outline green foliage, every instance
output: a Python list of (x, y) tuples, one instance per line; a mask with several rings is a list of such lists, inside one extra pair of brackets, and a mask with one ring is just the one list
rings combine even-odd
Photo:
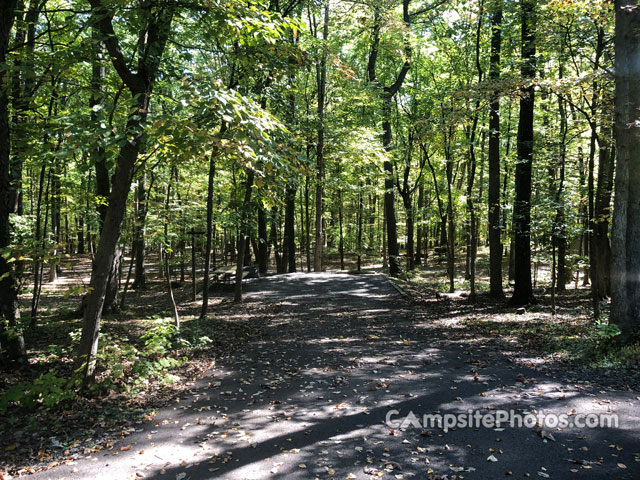
[(171, 374), (170, 370), (180, 366), (186, 361), (186, 357), (177, 358), (172, 353), (174, 346), (180, 343), (177, 334), (176, 328), (171, 318), (146, 320), (149, 327), (146, 333), (140, 337), (145, 341), (143, 347), (138, 349), (125, 338), (118, 338), (105, 334), (101, 334), (97, 358), (101, 370), (100, 379), (93, 388), (97, 392), (107, 391), (115, 389), (134, 394), (141, 390), (149, 381), (158, 380), (168, 383), (173, 382), (178, 378)]
[(47, 409), (63, 406), (75, 396), (74, 390), (68, 379), (58, 377), (54, 371), (42, 375), (33, 381), (13, 386), (6, 391), (4, 395), (0, 398), (0, 414), (4, 414), (9, 404), (12, 403), (17, 404), (28, 410), (41, 406)]
[(608, 320), (598, 319), (596, 322), (596, 327), (599, 337), (605, 340), (610, 340), (621, 334), (621, 332), (617, 324), (613, 324), (608, 322)]

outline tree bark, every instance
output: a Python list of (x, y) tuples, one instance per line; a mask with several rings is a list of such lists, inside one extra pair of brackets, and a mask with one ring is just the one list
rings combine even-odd
[(151, 93), (158, 68), (170, 31), (173, 14), (173, 9), (162, 10), (150, 18), (149, 24), (145, 26), (146, 40), (139, 55), (137, 72), (132, 74), (122, 54), (112, 23), (113, 14), (106, 9), (100, 0), (89, 0), (94, 14), (96, 26), (105, 38), (105, 43), (115, 69), (131, 93), (134, 107), (127, 118), (126, 129), (129, 134), (129, 139), (120, 150), (117, 158), (111, 193), (92, 272), (86, 308), (84, 314), (81, 338), (77, 354), (75, 367), (80, 376), (85, 387), (94, 382), (100, 325), (110, 274), (114, 266), (117, 247), (136, 160), (142, 144)]
[[(305, 220), (305, 244), (306, 262), (307, 272), (311, 272), (311, 237), (310, 230), (311, 226), (310, 211), (310, 195), (309, 178), (308, 174), (305, 178), (304, 200)], [(266, 236), (266, 223), (265, 225), (265, 238)], [(309, 156), (309, 152), (307, 152), (307, 159)], [(309, 146), (306, 147), (309, 149)]]
[[(411, 64), (412, 51), (408, 36), (404, 37), (404, 62), (393, 83), (387, 86), (381, 86), (377, 76), (377, 63), (379, 51), (380, 35), (382, 20), (380, 6), (376, 5), (374, 9), (374, 17), (371, 47), (369, 53), (367, 69), (367, 81), (376, 88), (382, 104), (382, 142), (385, 152), (389, 153), (392, 148), (391, 110), (393, 98), (403, 84)], [(395, 208), (395, 197), (394, 193), (395, 181), (395, 174), (392, 162), (389, 155), (384, 162), (385, 185), (384, 208), (386, 231), (386, 244), (388, 255), (389, 272), (390, 276), (396, 276), (400, 273), (399, 250), (397, 235), (397, 222)], [(409, 10), (410, 0), (402, 0), (402, 20), (408, 31), (411, 21)]]
[[(104, 53), (104, 44), (101, 40), (101, 34), (98, 29), (94, 29), (92, 35), (96, 48), (94, 60), (92, 66), (90, 109), (90, 116), (92, 125), (96, 126), (98, 122), (97, 108), (101, 108), (104, 102), (104, 84), (106, 68), (102, 60)], [(111, 189), (109, 171), (107, 164), (106, 151), (100, 142), (92, 154), (96, 176), (96, 194), (99, 225), (99, 231), (102, 232), (108, 208)], [(103, 312), (109, 312), (117, 309), (118, 283), (117, 273), (118, 269), (112, 267), (108, 282), (107, 292), (103, 307)], [(88, 299), (86, 295), (80, 310), (84, 311)], [(118, 254), (114, 259), (114, 263), (120, 262)]]
[(329, 32), (330, 4), (330, 0), (325, 0), (324, 13), (323, 38), (323, 49), (320, 61), (317, 65), (317, 75), (318, 97), (317, 109), (318, 121), (316, 155), (316, 181), (315, 204), (316, 209), (315, 216), (315, 235), (314, 268), (314, 272), (321, 272), (323, 267), (323, 249), (325, 240), (324, 227), (324, 205), (323, 201), (325, 168), (324, 161), (324, 137), (325, 133), (324, 116), (326, 97), (327, 49), (326, 41), (327, 43)]
[[(27, 365), (26, 350), (20, 324), (20, 314), (18, 302), (18, 287), (12, 266), (7, 261), (4, 255), (0, 255), (0, 364)], [(10, 214), (18, 203), (11, 201), (16, 196), (15, 187), (10, 180), (10, 138), (8, 96), (7, 89), (3, 88), (0, 91), (0, 250), (8, 247), (11, 241), (10, 228)], [(7, 52), (14, 20), (16, 0), (1, 0), (0, 5), (0, 74), (0, 85), (4, 86), (8, 84), (8, 73), (5, 69)]]
[(263, 206), (260, 202), (257, 208), (258, 240), (258, 245), (257, 258), (259, 273), (262, 275), (266, 274), (268, 270), (269, 254), (268, 242), (267, 223), (266, 213)]
[[(475, 180), (476, 164), (475, 144), (477, 136), (477, 127), (479, 119), (480, 103), (479, 97), (476, 101), (475, 106), (472, 123), (469, 134), (469, 164), (467, 178), (467, 208), (470, 218), (469, 227), (469, 243), (468, 248), (470, 287), (469, 302), (475, 302), (476, 298), (475, 276), (476, 272), (477, 241), (477, 220), (473, 196), (473, 189)], [(480, 38), (483, 21), (482, 12), (484, 8), (484, 1), (480, 0), (479, 11), (476, 33), (475, 58), (476, 67), (478, 75), (478, 85), (482, 84), (484, 73), (480, 61)]]
[(640, 108), (640, 41), (640, 7), (637, 0), (615, 0), (616, 27), (615, 46), (615, 78), (616, 82), (615, 119), (616, 148), (618, 157), (616, 169), (614, 214), (612, 238), (612, 257), (611, 268), (612, 298), (610, 320), (621, 329), (621, 342), (632, 342), (640, 332), (640, 241), (640, 204), (637, 193), (640, 188), (640, 122), (638, 122), (638, 112)]
[(241, 219), (237, 244), (238, 244), (238, 253), (236, 266), (234, 302), (242, 302), (242, 288), (243, 274), (245, 262), (245, 255), (247, 248), (248, 228), (249, 230), (248, 221), (250, 217), (251, 205), (251, 198), (253, 187), (255, 173), (252, 168), (247, 168), (247, 177), (245, 185), (245, 192), (242, 206)]
[[(209, 287), (211, 264), (211, 252), (213, 244), (213, 191), (216, 166), (216, 159), (218, 152), (218, 148), (214, 144), (209, 160), (208, 184), (207, 191), (206, 218), (206, 234), (205, 261), (203, 279), (202, 302), (200, 316), (201, 320), (206, 318), (208, 307)], [(221, 130), (225, 128), (223, 123)]]
[[(568, 127), (565, 100), (563, 96), (559, 94), (558, 99), (558, 106), (560, 121), (560, 131), (559, 177), (558, 185), (555, 193), (556, 213), (553, 231), (553, 240), (554, 266), (556, 258), (555, 255), (557, 247), (557, 275), (553, 277), (552, 293), (555, 301), (555, 291), (564, 292), (566, 288), (566, 253), (567, 247), (566, 228), (565, 207), (564, 190), (567, 149), (566, 141), (568, 133)], [(563, 66), (561, 63), (559, 76), (563, 77)]]
[(146, 218), (148, 210), (148, 205), (146, 183), (146, 174), (145, 167), (143, 164), (141, 174), (136, 191), (136, 212), (135, 235), (134, 247), (135, 263), (135, 275), (132, 289), (146, 290), (145, 255)]
[[(397, 223), (395, 205), (395, 174), (392, 161), (386, 158), (383, 165), (385, 177), (384, 184), (385, 188), (384, 201), (385, 215), (386, 221), (387, 247), (389, 266), (389, 273), (392, 277), (397, 276), (400, 272), (400, 268), (399, 249), (397, 231)], [(383, 130), (383, 147), (386, 152), (391, 152), (392, 133), (390, 120), (391, 102), (392, 97), (386, 95), (383, 100), (383, 120), (382, 124)]]
[(521, 91), (520, 108), (517, 143), (517, 154), (518, 160), (515, 170), (515, 197), (513, 218), (515, 257), (515, 282), (513, 295), (510, 301), (511, 305), (522, 305), (534, 302), (531, 278), (531, 246), (530, 242), (532, 169), (534, 133), (534, 88), (533, 81), (536, 73), (535, 50), (535, 33), (536, 25), (534, 0), (522, 0), (521, 5), (521, 55), (522, 59), (521, 70), (522, 81), (526, 83)]
[[(167, 188), (165, 203), (165, 214), (163, 230), (164, 230), (164, 247), (165, 277), (168, 294), (172, 308), (175, 328), (178, 332), (180, 329), (180, 318), (175, 299), (173, 289), (171, 278), (171, 270), (169, 260), (170, 254), (169, 250), (171, 246), (168, 233), (169, 219), (169, 212), (171, 197), (171, 180), (172, 174), (170, 176)], [(177, 170), (176, 172), (176, 180), (177, 178)]]
[[(422, 262), (422, 250), (424, 233), (423, 222), (424, 193), (424, 186), (421, 180), (418, 189), (417, 212), (416, 219), (418, 223), (417, 227), (416, 238), (416, 244), (415, 265), (420, 265)], [(425, 253), (426, 255), (426, 248)]]
[(500, 152), (500, 98), (497, 84), (500, 78), (500, 64), (502, 17), (502, 0), (494, 0), (491, 24), (491, 49), (489, 73), (489, 77), (494, 89), (491, 95), (490, 103), (488, 161), (489, 166), (488, 195), (488, 223), (489, 255), (490, 296), (495, 299), (501, 299), (504, 295), (502, 284), (502, 255), (503, 249), (501, 237), (502, 233), (500, 209), (500, 175), (501, 171)]
[(597, 187), (595, 196), (594, 227), (597, 275), (598, 279), (598, 298), (603, 299), (611, 295), (611, 280), (610, 276), (611, 248), (608, 235), (611, 211), (611, 199), (615, 161), (614, 160), (615, 151), (612, 147), (611, 129), (606, 118), (599, 134), (600, 143)]
[(286, 188), (285, 211), (284, 239), (286, 247), (284, 249), (284, 253), (288, 266), (287, 271), (290, 273), (296, 272), (296, 252), (295, 229), (295, 211), (296, 185), (291, 181)]

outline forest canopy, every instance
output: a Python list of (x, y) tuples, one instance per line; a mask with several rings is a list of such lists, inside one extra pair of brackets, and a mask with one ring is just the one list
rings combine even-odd
[(0, 353), (6, 366), (27, 363), (25, 340), (41, 322), (39, 306), (43, 284), (55, 283), (75, 258), (90, 260), (90, 279), (64, 293), (76, 299), (83, 321), (74, 357), (79, 381), (86, 386), (94, 382), (102, 315), (125, 309), (127, 291), (149, 289), (149, 277), (157, 278), (169, 299), (175, 329), (181, 326), (173, 289), (182, 288), (201, 300), (200, 321), (207, 320), (210, 287), (222, 272), (234, 281), (234, 300), (241, 301), (245, 276), (302, 271), (382, 269), (392, 277), (409, 278), (428, 265), (437, 265), (443, 292), (466, 291), (472, 303), (481, 294), (517, 307), (552, 297), (552, 305), (571, 288), (588, 291), (594, 320), (605, 323), (622, 342), (632, 342), (638, 333), (638, 207), (630, 201), (638, 184), (638, 8), (635, 0), (520, 0), (397, 0), (119, 1), (3, 0), (0, 63), (0, 250)]

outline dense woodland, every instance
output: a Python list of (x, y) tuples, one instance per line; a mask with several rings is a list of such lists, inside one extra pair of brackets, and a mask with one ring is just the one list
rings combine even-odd
[(181, 328), (173, 289), (186, 288), (201, 305), (200, 321), (206, 321), (214, 270), (235, 265), (235, 301), (242, 301), (243, 270), (258, 274), (384, 267), (392, 277), (408, 278), (428, 263), (446, 266), (445, 291), (467, 290), (470, 303), (481, 295), (520, 306), (565, 295), (567, 290), (589, 288), (593, 320), (608, 324), (621, 342), (634, 342), (640, 315), (640, 213), (637, 198), (640, 176), (638, 121), (639, 12), (636, 0), (469, 0), (297, 0), (219, 1), (1, 0), (0, 117), (0, 352), (6, 368), (27, 368), (29, 337), (39, 330), (41, 289), (65, 273), (71, 259), (88, 258), (92, 264), (90, 283), (68, 290), (83, 318), (74, 358), (78, 379), (87, 387), (94, 381), (102, 316), (126, 308), (126, 296), (149, 287), (149, 276), (158, 279), (171, 302), (174, 328)]

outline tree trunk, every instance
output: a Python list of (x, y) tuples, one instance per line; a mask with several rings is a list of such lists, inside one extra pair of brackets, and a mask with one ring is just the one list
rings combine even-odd
[(611, 295), (611, 280), (610, 275), (611, 249), (608, 234), (611, 211), (611, 198), (615, 160), (614, 156), (615, 152), (612, 148), (611, 130), (606, 119), (599, 135), (600, 141), (598, 176), (595, 203), (595, 222), (594, 226), (597, 276), (598, 280), (598, 298), (603, 299)]
[(253, 188), (255, 172), (252, 168), (247, 168), (247, 177), (245, 185), (245, 191), (243, 203), (241, 209), (239, 232), (238, 239), (238, 253), (236, 266), (234, 302), (242, 302), (242, 288), (243, 274), (245, 262), (245, 256), (247, 249), (247, 241), (249, 233), (249, 220), (251, 217), (251, 197)]
[[(20, 314), (18, 300), (18, 287), (12, 266), (7, 261), (4, 255), (0, 255), (0, 365), (14, 364), (27, 366), (27, 361), (24, 340), (20, 326)], [(10, 131), (9, 124), (8, 91), (3, 87), (0, 91), (0, 250), (10, 246), (11, 237), (10, 232), (10, 214), (18, 203), (11, 201), (16, 196), (15, 187), (10, 180)], [(4, 86), (8, 84), (8, 74), (5, 69), (6, 61), (6, 56), (15, 14), (16, 1), (8, 0), (1, 0), (0, 5), (0, 58), (0, 85)]]
[(143, 171), (139, 180), (136, 192), (136, 212), (135, 235), (134, 247), (135, 263), (135, 275), (132, 287), (134, 289), (145, 290), (147, 286), (146, 284), (145, 261), (145, 247), (146, 219), (148, 208), (146, 185), (146, 173), (144, 170), (145, 166), (143, 164), (142, 169)]
[(343, 221), (343, 213), (342, 190), (338, 188), (338, 204), (339, 226), (339, 245), (340, 265), (340, 269), (343, 270), (345, 269), (344, 258), (344, 244)]
[(610, 320), (621, 329), (621, 342), (632, 342), (640, 332), (640, 241), (640, 203), (636, 194), (640, 188), (640, 123), (638, 123), (638, 111), (640, 107), (640, 44), (637, 40), (640, 36), (640, 7), (637, 0), (615, 0), (616, 25), (615, 48), (615, 78), (616, 82), (615, 119), (616, 149), (618, 158), (616, 170), (614, 216), (612, 238), (612, 257), (611, 270), (612, 298)]
[(310, 249), (311, 242), (310, 231), (311, 223), (309, 210), (310, 208), (310, 195), (309, 180), (309, 176), (305, 176), (305, 198), (304, 202), (305, 204), (304, 208), (305, 210), (305, 241), (306, 263), (307, 271), (310, 272), (311, 270), (311, 247)]
[(446, 246), (447, 270), (449, 285), (449, 292), (452, 293), (455, 291), (455, 251), (456, 231), (453, 204), (453, 197), (452, 190), (454, 185), (453, 168), (453, 160), (451, 152), (451, 143), (454, 132), (452, 127), (448, 127), (448, 135), (445, 134), (445, 158), (446, 164), (447, 196), (446, 221), (443, 224), (443, 231), (446, 231)]
[[(397, 223), (395, 205), (395, 173), (393, 167), (393, 163), (387, 158), (384, 162), (384, 171), (385, 177), (384, 184), (385, 188), (384, 201), (385, 215), (386, 221), (387, 247), (389, 266), (389, 274), (393, 277), (397, 276), (400, 272), (400, 263), (397, 230)], [(391, 152), (392, 133), (390, 117), (392, 104), (392, 97), (386, 95), (383, 101), (383, 119), (382, 123), (383, 133), (383, 147), (386, 152)]]
[[(390, 152), (392, 148), (391, 110), (393, 98), (402, 85), (410, 68), (412, 52), (411, 45), (407, 37), (404, 38), (404, 62), (393, 83), (388, 86), (382, 86), (377, 77), (377, 67), (382, 19), (380, 8), (377, 4), (374, 8), (374, 16), (372, 42), (369, 54), (367, 69), (367, 80), (376, 87), (382, 104), (382, 143), (385, 151)], [(400, 273), (399, 250), (397, 235), (397, 224), (395, 208), (395, 174), (392, 161), (388, 157), (384, 162), (385, 185), (384, 206), (386, 229), (386, 243), (388, 255), (389, 271), (390, 276), (396, 276)], [(410, 0), (402, 0), (402, 21), (408, 31), (411, 20), (409, 9)]]
[[(515, 171), (515, 197), (513, 219), (514, 236), (515, 280), (514, 292), (510, 301), (511, 305), (523, 305), (535, 301), (531, 281), (531, 246), (530, 242), (532, 169), (534, 133), (534, 84), (528, 84), (521, 91), (520, 108), (517, 143), (517, 154), (518, 160)], [(522, 0), (521, 5), (521, 55), (522, 59), (521, 70), (522, 81), (529, 83), (533, 81), (536, 72), (535, 55), (535, 31), (536, 27), (535, 14), (535, 0)]]
[[(565, 208), (564, 191), (565, 173), (567, 150), (566, 141), (568, 133), (568, 127), (566, 111), (565, 100), (563, 96), (559, 94), (558, 101), (558, 105), (560, 121), (560, 132), (559, 179), (559, 183), (555, 195), (556, 211), (555, 224), (553, 230), (553, 241), (554, 265), (556, 257), (555, 255), (557, 247), (557, 275), (553, 279), (552, 293), (555, 301), (555, 291), (564, 292), (566, 285), (566, 254), (567, 246), (566, 229)], [(563, 67), (561, 63), (560, 68), (560, 78), (563, 74)]]
[[(206, 221), (206, 236), (205, 261), (203, 279), (202, 302), (200, 315), (200, 319), (205, 319), (207, 314), (209, 293), (209, 285), (211, 265), (211, 253), (213, 241), (213, 191), (216, 166), (216, 159), (218, 152), (217, 146), (214, 146), (209, 161), (208, 185), (207, 192)], [(221, 128), (222, 133), (225, 128), (224, 123)], [(193, 233), (192, 235), (192, 247), (193, 245)], [(192, 259), (192, 264), (196, 263)]]
[(103, 6), (100, 0), (90, 0), (94, 15), (96, 25), (106, 39), (107, 48), (115, 68), (122, 80), (129, 89), (135, 102), (127, 120), (126, 129), (131, 138), (123, 145), (118, 155), (111, 193), (96, 254), (82, 327), (82, 332), (75, 365), (85, 387), (94, 382), (100, 324), (110, 276), (116, 259), (116, 251), (135, 165), (142, 143), (153, 84), (169, 33), (173, 14), (173, 10), (160, 10), (149, 21), (145, 28), (147, 35), (144, 51), (140, 52), (137, 74), (132, 73), (122, 55), (118, 40), (113, 28), (112, 16)]
[[(449, 282), (449, 292), (452, 293), (455, 291), (455, 239), (455, 221), (453, 208), (452, 185), (450, 181), (448, 181), (448, 188), (447, 219), (446, 240), (447, 262), (447, 270)], [(448, 161), (448, 171), (451, 161)], [(450, 179), (452, 175), (448, 174), (448, 179)]]
[(316, 209), (315, 216), (315, 235), (314, 268), (314, 272), (321, 272), (323, 267), (323, 250), (325, 238), (324, 229), (324, 206), (323, 202), (325, 169), (324, 160), (324, 137), (325, 133), (324, 116), (326, 97), (327, 51), (327, 47), (326, 43), (328, 39), (329, 29), (330, 0), (325, 0), (324, 13), (323, 38), (323, 49), (320, 60), (316, 67), (316, 72), (318, 92), (317, 112), (318, 116), (318, 121), (316, 155), (316, 182), (315, 205)]
[(269, 255), (269, 251), (267, 227), (267, 222), (266, 213), (261, 202), (260, 202), (257, 208), (258, 239), (258, 253), (257, 258), (259, 273), (263, 275), (267, 273), (268, 269)]
[[(477, 222), (473, 194), (473, 189), (475, 180), (476, 164), (475, 145), (477, 134), (477, 127), (479, 119), (480, 103), (480, 99), (476, 99), (473, 119), (469, 134), (469, 164), (467, 178), (467, 208), (470, 217), (469, 242), (468, 248), (470, 288), (469, 302), (474, 302), (476, 298), (475, 276), (476, 272), (477, 236)], [(483, 20), (483, 16), (479, 14), (476, 32), (475, 59), (478, 76), (478, 85), (482, 84), (483, 78), (483, 72), (480, 61), (480, 37)], [(480, 0), (479, 11), (482, 12), (484, 7), (484, 1)]]
[[(362, 262), (362, 252), (363, 244), (362, 246), (363, 234), (363, 220), (364, 211), (363, 204), (362, 183), (361, 181), (359, 185), (358, 198), (357, 225), (357, 237), (356, 241), (357, 257), (357, 263), (356, 267), (358, 272), (361, 270)], [(344, 249), (341, 244), (341, 261), (342, 264), (341, 269), (344, 270), (344, 263), (342, 257), (344, 256), (343, 251)], [(340, 200), (340, 204), (342, 205), (341, 199)], [(342, 206), (341, 207), (341, 214), (342, 212)], [(342, 245), (342, 238), (341, 239), (341, 243)]]
[(502, 232), (500, 210), (500, 174), (501, 170), (500, 159), (500, 100), (497, 85), (500, 79), (500, 62), (502, 19), (502, 0), (495, 0), (493, 7), (491, 33), (491, 50), (489, 76), (491, 82), (495, 88), (491, 94), (490, 105), (489, 132), (488, 160), (489, 168), (488, 193), (488, 223), (489, 255), (490, 296), (495, 299), (503, 298), (502, 277), (502, 255), (503, 249), (501, 237)]
[(292, 181), (286, 186), (284, 238), (284, 242), (286, 246), (283, 253), (288, 264), (287, 272), (291, 273), (296, 272), (296, 252), (295, 229), (295, 210), (296, 186)]
[[(99, 231), (102, 232), (109, 204), (109, 199), (111, 190), (109, 172), (107, 165), (106, 151), (100, 142), (92, 154), (96, 176), (96, 191), (97, 209), (99, 216)], [(92, 34), (97, 50), (93, 61), (91, 83), (92, 93), (89, 101), (91, 122), (95, 126), (98, 122), (97, 110), (104, 104), (105, 67), (101, 59), (103, 55), (104, 45), (100, 40), (101, 33), (95, 28)], [(107, 293), (102, 311), (106, 313), (118, 309), (117, 298), (118, 285), (117, 277), (112, 275), (119, 270), (111, 268), (108, 280)], [(83, 312), (89, 297), (85, 295), (81, 308)], [(119, 261), (119, 255), (114, 255), (114, 263)]]
[[(101, 60), (104, 54), (104, 46), (100, 39), (102, 34), (95, 28), (91, 36), (95, 46), (94, 58), (92, 65), (91, 90), (91, 95), (89, 101), (91, 124), (96, 126), (98, 122), (98, 116), (97, 112), (102, 108), (104, 101), (105, 75), (106, 70), (104, 65)], [(99, 216), (100, 231), (101, 230), (105, 220), (108, 207), (108, 201), (110, 193), (110, 181), (105, 149), (100, 141), (97, 146), (92, 152), (92, 160), (94, 165), (96, 176), (96, 192), (97, 209)]]
[(422, 181), (421, 180), (418, 190), (417, 210), (416, 221), (418, 222), (416, 238), (416, 244), (415, 265), (420, 265), (422, 262), (422, 248), (424, 232), (423, 225), (423, 220), (424, 188)]
[[(163, 230), (164, 230), (164, 247), (165, 269), (165, 276), (168, 293), (172, 309), (174, 320), (174, 324), (178, 332), (180, 329), (180, 318), (174, 296), (171, 278), (171, 270), (169, 262), (171, 244), (169, 238), (168, 232), (169, 218), (169, 212), (171, 196), (171, 174), (169, 180), (167, 187), (165, 206), (165, 214)], [(176, 172), (176, 181), (177, 179), (177, 170)]]

